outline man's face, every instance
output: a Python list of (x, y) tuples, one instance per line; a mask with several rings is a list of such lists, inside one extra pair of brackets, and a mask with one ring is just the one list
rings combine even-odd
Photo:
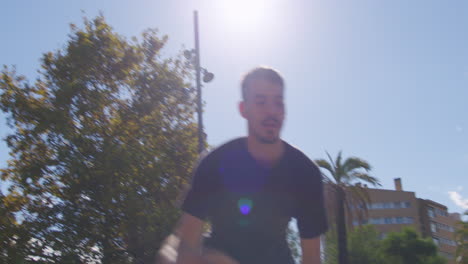
[(254, 79), (249, 84), (245, 100), (240, 104), (240, 108), (242, 116), (247, 119), (248, 123), (249, 136), (254, 136), (259, 141), (265, 144), (272, 144), (278, 141), (285, 114), (285, 111), (283, 99), (283, 89), (281, 85), (262, 79)]

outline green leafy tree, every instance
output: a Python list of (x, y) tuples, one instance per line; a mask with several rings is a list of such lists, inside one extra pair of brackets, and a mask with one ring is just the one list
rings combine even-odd
[(325, 233), (325, 237), (323, 245), (324, 250), (323, 255), (323, 263), (326, 264), (337, 264), (338, 262), (338, 244), (336, 228), (334, 223), (330, 223), (329, 230)]
[[(384, 259), (380, 251), (381, 245), (381, 241), (379, 237), (379, 233), (373, 225), (363, 225), (365, 226), (360, 226), (350, 231), (347, 238), (348, 240), (348, 244), (349, 264), (368, 264), (383, 263)], [(326, 235), (324, 248), (325, 256), (324, 264), (334, 264), (338, 263), (338, 245), (336, 229), (331, 229)]]
[(191, 79), (189, 63), (179, 55), (173, 58), (166, 58), (161, 55), (168, 36), (159, 37), (157, 30), (146, 30), (139, 39), (127, 40), (113, 31), (101, 15), (92, 20), (84, 19), (84, 28), (73, 27), (68, 41), (64, 49), (44, 54), (39, 78), (32, 85), (12, 69), (5, 66), (1, 75), (0, 88), (0, 107), (8, 116), (8, 123), (14, 132), (5, 139), (11, 151), (8, 167), (1, 170), (1, 178), (11, 183), (8, 194), (0, 196), (0, 208), (2, 215), (0, 222), (1, 258), (50, 263), (86, 263), (97, 261), (104, 263), (152, 263), (160, 244), (171, 230), (180, 212), (174, 205), (182, 188), (186, 184), (197, 155), (196, 127), (192, 116), (195, 108), (193, 91), (187, 82)]
[(384, 259), (379, 251), (381, 245), (381, 241), (379, 237), (379, 233), (376, 228), (372, 225), (366, 225), (358, 227), (350, 233), (348, 237), (349, 255), (349, 264), (368, 264), (383, 263)]
[(431, 240), (420, 238), (418, 234), (412, 229), (406, 228), (402, 232), (394, 233), (390, 233), (382, 242), (382, 252), (388, 264), (442, 264), (447, 263), (445, 259), (437, 255), (437, 247)]
[[(458, 224), (456, 234), (455, 232), (456, 244), (457, 242), (456, 257), (457, 263), (464, 264), (468, 264), (468, 221), (460, 221)], [(468, 217), (468, 211), (463, 214)]]
[(0, 192), (0, 201), (4, 201), (0, 205), (0, 216), (1, 214), (0, 223), (0, 263), (20, 263), (27, 258), (27, 251), (22, 247), (30, 237), (28, 230), (22, 229), (20, 224), (17, 221), (13, 212), (17, 212), (24, 202), (23, 198), (17, 194), (13, 193), (6, 197)]
[(324, 175), (326, 179), (326, 183), (333, 190), (335, 197), (334, 201), (336, 202), (334, 209), (336, 209), (334, 216), (337, 230), (338, 246), (338, 264), (349, 264), (348, 258), (346, 222), (346, 209), (352, 215), (351, 205), (355, 208), (363, 207), (364, 211), (369, 200), (366, 189), (353, 183), (362, 182), (374, 185), (380, 185), (378, 179), (367, 174), (371, 170), (371, 166), (365, 161), (356, 157), (352, 157), (348, 158), (342, 162), (342, 155), (340, 151), (335, 161), (327, 154), (329, 161), (319, 158), (316, 162), (320, 168), (325, 169)]
[[(354, 229), (349, 232), (348, 240), (349, 250), (349, 264), (373, 264), (377, 263), (382, 264), (442, 264), (447, 263), (445, 259), (437, 255), (437, 246), (430, 240), (420, 238), (414, 230), (410, 229), (406, 229), (400, 232), (390, 233), (385, 239), (380, 239), (379, 234), (374, 225), (365, 225)], [(324, 264), (334, 264), (338, 263), (337, 255), (337, 236), (332, 232), (327, 233), (327, 238), (325, 244), (325, 253), (327, 257)]]

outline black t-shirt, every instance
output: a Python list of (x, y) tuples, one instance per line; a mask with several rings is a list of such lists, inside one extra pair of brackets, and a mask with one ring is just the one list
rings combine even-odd
[(323, 190), (320, 171), (316, 165), (300, 151), (286, 143), (285, 151), (280, 161), (272, 168), (263, 167), (248, 152), (246, 138), (238, 138), (219, 147), (206, 156), (199, 164), (195, 172), (191, 188), (187, 194), (182, 207), (183, 211), (203, 220), (211, 220), (212, 230), (211, 237), (205, 242), (206, 246), (217, 249), (234, 258), (242, 264), (281, 264), (294, 263), (286, 241), (286, 228), (291, 217), (296, 218), (299, 232), (301, 238), (313, 238), (325, 232), (327, 228), (326, 216), (323, 201)]

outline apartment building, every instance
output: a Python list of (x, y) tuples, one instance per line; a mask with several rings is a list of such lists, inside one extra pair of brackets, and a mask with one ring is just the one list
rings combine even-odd
[(448, 213), (447, 207), (431, 200), (423, 199), (418, 199), (422, 226), (421, 234), (425, 237), (431, 237), (436, 245), (438, 246), (440, 255), (441, 255), (452, 261), (451, 263), (455, 263), (454, 260), (456, 248), (456, 244), (454, 236), (456, 228), (457, 222), (461, 220), (459, 213)]
[(353, 225), (364, 224), (373, 224), (383, 237), (390, 232), (396, 232), (400, 231), (405, 227), (411, 227), (423, 236), (432, 238), (439, 250), (439, 254), (447, 259), (449, 264), (456, 264), (454, 259), (456, 247), (454, 236), (456, 228), (456, 224), (460, 219), (460, 215), (456, 213), (452, 214), (448, 213), (447, 207), (431, 200), (417, 198), (415, 192), (403, 191), (401, 179), (397, 178), (395, 181), (395, 190), (377, 189), (367, 188), (371, 203), (368, 206), (368, 214), (366, 219), (360, 221), (354, 220)]

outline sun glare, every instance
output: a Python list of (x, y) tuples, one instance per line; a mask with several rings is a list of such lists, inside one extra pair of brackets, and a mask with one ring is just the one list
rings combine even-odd
[(259, 27), (265, 21), (266, 15), (269, 10), (270, 4), (273, 0), (225, 0), (223, 1), (218, 1), (220, 6), (219, 11), (230, 27), (239, 31), (247, 31), (252, 30)]

